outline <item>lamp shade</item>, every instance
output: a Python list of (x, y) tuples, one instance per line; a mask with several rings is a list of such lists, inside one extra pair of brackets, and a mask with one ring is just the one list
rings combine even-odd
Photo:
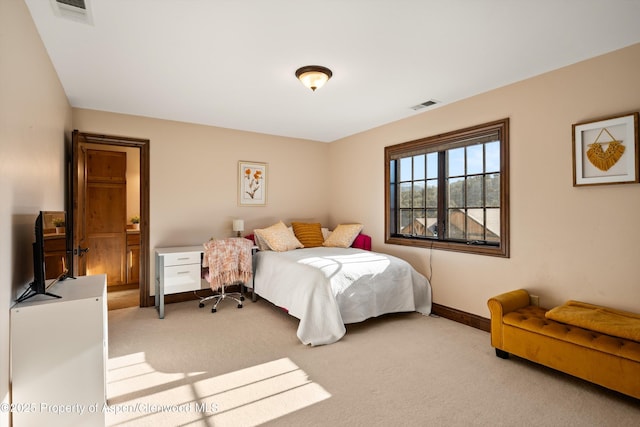
[(314, 91), (319, 88), (323, 86), (332, 76), (332, 71), (325, 67), (314, 65), (305, 66), (298, 69), (295, 74), (298, 79), (307, 87)]
[(234, 219), (233, 222), (232, 229), (237, 232), (240, 231), (244, 231), (244, 221), (241, 219)]

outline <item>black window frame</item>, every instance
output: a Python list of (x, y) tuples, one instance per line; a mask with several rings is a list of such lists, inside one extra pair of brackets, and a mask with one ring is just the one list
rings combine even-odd
[[(385, 147), (385, 243), (391, 244), (422, 247), (509, 258), (509, 118), (499, 120), (463, 129)], [(497, 137), (500, 142), (499, 150), (500, 154), (499, 186), (500, 190), (500, 233), (496, 240), (486, 239), (447, 239), (444, 232), (434, 236), (399, 233), (401, 209), (399, 197), (401, 184), (399, 163), (401, 158), (437, 153), (438, 168), (437, 179), (437, 207), (438, 211), (437, 230), (445, 230), (447, 207), (445, 201), (448, 196), (445, 182), (447, 173), (445, 159), (447, 150), (481, 144)], [(489, 175), (484, 169), (480, 175)], [(428, 203), (425, 199), (425, 210)]]

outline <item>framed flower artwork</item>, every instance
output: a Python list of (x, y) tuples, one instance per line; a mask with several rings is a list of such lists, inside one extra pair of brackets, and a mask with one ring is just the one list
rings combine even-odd
[(622, 183), (638, 183), (640, 178), (638, 158), (638, 112), (626, 115), (617, 116), (595, 121), (580, 123), (572, 125), (573, 133), (573, 170), (574, 186), (598, 185)]
[(238, 202), (240, 206), (266, 206), (267, 194), (267, 164), (258, 162), (238, 161)]

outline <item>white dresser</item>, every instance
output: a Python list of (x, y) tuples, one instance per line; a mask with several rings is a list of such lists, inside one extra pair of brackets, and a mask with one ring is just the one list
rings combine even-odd
[(155, 305), (158, 311), (160, 319), (164, 318), (164, 295), (182, 292), (199, 290), (203, 288), (201, 276), (201, 261), (204, 247), (200, 245), (198, 246), (188, 246), (178, 247), (156, 248), (155, 271), (156, 269), (155, 286)]
[(48, 291), (62, 298), (54, 298), (44, 295), (37, 295), (12, 307), (10, 316), (11, 326), (11, 356), (12, 414), (14, 426), (65, 426), (76, 425), (105, 426), (103, 407), (106, 401), (106, 363), (108, 355), (106, 275), (97, 275), (67, 279), (52, 286)]

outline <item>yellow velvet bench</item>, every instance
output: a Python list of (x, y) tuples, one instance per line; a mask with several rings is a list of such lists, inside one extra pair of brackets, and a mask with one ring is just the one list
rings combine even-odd
[[(633, 339), (623, 336), (640, 332), (640, 315), (582, 303), (571, 306), (570, 302), (563, 306), (550, 310), (531, 305), (527, 290), (515, 290), (489, 299), (488, 304), (491, 315), (491, 344), (495, 349), (497, 356), (506, 359), (512, 354), (600, 385), (636, 398), (640, 400), (640, 339)], [(588, 320), (577, 319), (575, 323), (582, 325), (592, 324), (594, 329), (588, 329), (568, 323), (581, 316)], [(597, 322), (601, 322), (609, 334), (592, 330), (599, 329)], [(550, 319), (557, 311), (560, 318), (568, 317), (562, 322)], [(594, 312), (593, 317), (586, 313), (581, 308), (590, 309)]]

